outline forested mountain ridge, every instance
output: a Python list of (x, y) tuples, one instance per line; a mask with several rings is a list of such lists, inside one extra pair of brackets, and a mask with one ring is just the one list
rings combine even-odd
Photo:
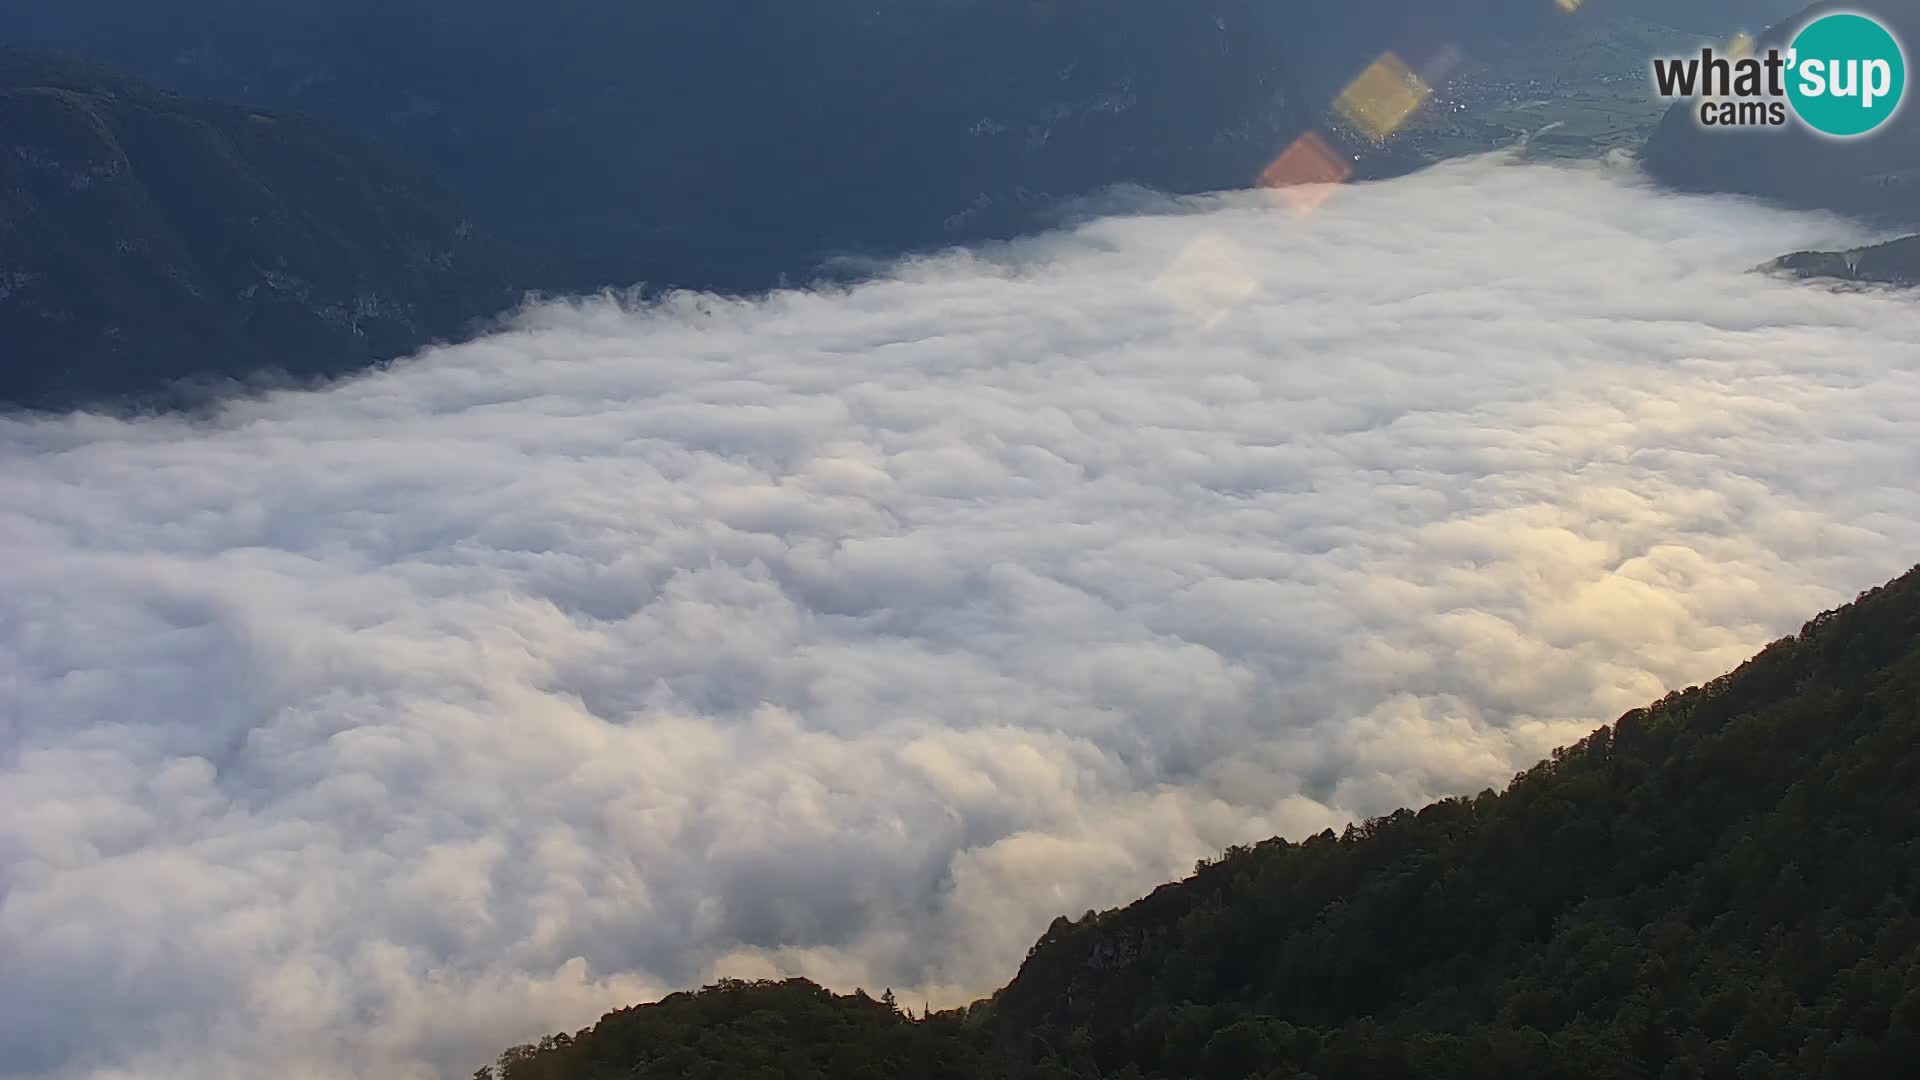
[(401, 354), (513, 304), (519, 266), (466, 217), (455, 197), (419, 167), (377, 144), (309, 118), (181, 97), (102, 67), (60, 54), (0, 49), (0, 343), (0, 403), (51, 405), (151, 396), (174, 401), (174, 379), (333, 374)]
[(610, 1014), (593, 1028), (508, 1052), (492, 1070), (504, 1080), (701, 1077), (1202, 1078), (1683, 1080), (1905, 1076), (1920, 1057), (1920, 682), (1920, 568), (1779, 640), (1733, 673), (1634, 711), (1517, 777), (1505, 792), (1450, 799), (1292, 843), (1277, 839), (1234, 851), (1127, 908), (1054, 922), (1007, 987), (969, 1009), (916, 1019), (862, 994), (841, 998), (804, 982), (725, 985)]

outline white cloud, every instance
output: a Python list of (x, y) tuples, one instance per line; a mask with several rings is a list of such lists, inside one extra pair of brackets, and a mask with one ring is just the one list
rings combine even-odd
[(1617, 166), (1557, 169), (1485, 159), (1340, 194), (1304, 217), (1248, 194), (1186, 203), (1178, 213), (1101, 220), (995, 254), (919, 261), (858, 289), (740, 301), (685, 297), (639, 313), (596, 302), (534, 309), (509, 331), (322, 392), (240, 403), (210, 422), (73, 417), (0, 421), (0, 1072), (69, 1076), (462, 1075), (505, 1045), (716, 974), (795, 973), (952, 1004), (1001, 983), (1052, 915), (1123, 902), (1222, 847), (1499, 783), (1549, 749), (1667, 690), (1713, 676), (1812, 614), (1902, 570), (1920, 553), (1920, 447), (1904, 429), (1920, 411), (1920, 308), (1909, 297), (1833, 293), (1742, 272), (1780, 250), (1861, 239), (1833, 220), (1651, 192)]

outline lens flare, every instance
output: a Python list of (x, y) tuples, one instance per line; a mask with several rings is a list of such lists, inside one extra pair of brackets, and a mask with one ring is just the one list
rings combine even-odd
[(1316, 208), (1334, 193), (1338, 186), (1352, 175), (1352, 165), (1318, 131), (1310, 131), (1299, 138), (1267, 166), (1259, 178), (1259, 187), (1272, 191), (1277, 199), (1302, 214)]
[(1334, 103), (1336, 111), (1346, 120), (1376, 142), (1381, 142), (1406, 123), (1432, 93), (1432, 88), (1393, 53), (1385, 53), (1376, 59), (1344, 89)]

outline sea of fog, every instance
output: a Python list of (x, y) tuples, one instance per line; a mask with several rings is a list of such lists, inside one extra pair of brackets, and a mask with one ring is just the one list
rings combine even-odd
[(1726, 671), (1766, 642), (1920, 561), (1919, 302), (1905, 295), (1827, 290), (1747, 272), (1779, 252), (1863, 239), (1837, 219), (1653, 191), (1624, 163), (1550, 167), (1482, 157), (1315, 200), (1249, 193), (1180, 201), (985, 252), (912, 261), (851, 290), (537, 306), (497, 333), (319, 392), (276, 393), (198, 420), (66, 416), (0, 420), (0, 1074), (149, 1080), (464, 1076), (508, 1043), (590, 1023), (604, 1010), (719, 977), (788, 974), (953, 1006), (1003, 983), (1053, 916), (1123, 903), (1229, 844), (1307, 833), (1443, 795), (1482, 790), (1639, 703)]

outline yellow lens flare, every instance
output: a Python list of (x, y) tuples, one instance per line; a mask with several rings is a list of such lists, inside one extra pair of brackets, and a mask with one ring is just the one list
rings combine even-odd
[(1431, 87), (1394, 54), (1386, 53), (1376, 59), (1344, 89), (1334, 103), (1336, 111), (1347, 121), (1375, 142), (1382, 142), (1410, 119), (1432, 93)]
[(1258, 181), (1259, 186), (1272, 192), (1275, 198), (1300, 214), (1315, 209), (1352, 175), (1352, 166), (1318, 131), (1310, 131), (1300, 137), (1264, 169)]
[(1755, 39), (1750, 35), (1744, 32), (1739, 32), (1733, 37), (1724, 51), (1725, 55), (1733, 62), (1737, 62), (1752, 55), (1755, 47)]
[(1584, 0), (1555, 0), (1556, 5), (1565, 13), (1572, 14), (1579, 10), (1583, 5)]

